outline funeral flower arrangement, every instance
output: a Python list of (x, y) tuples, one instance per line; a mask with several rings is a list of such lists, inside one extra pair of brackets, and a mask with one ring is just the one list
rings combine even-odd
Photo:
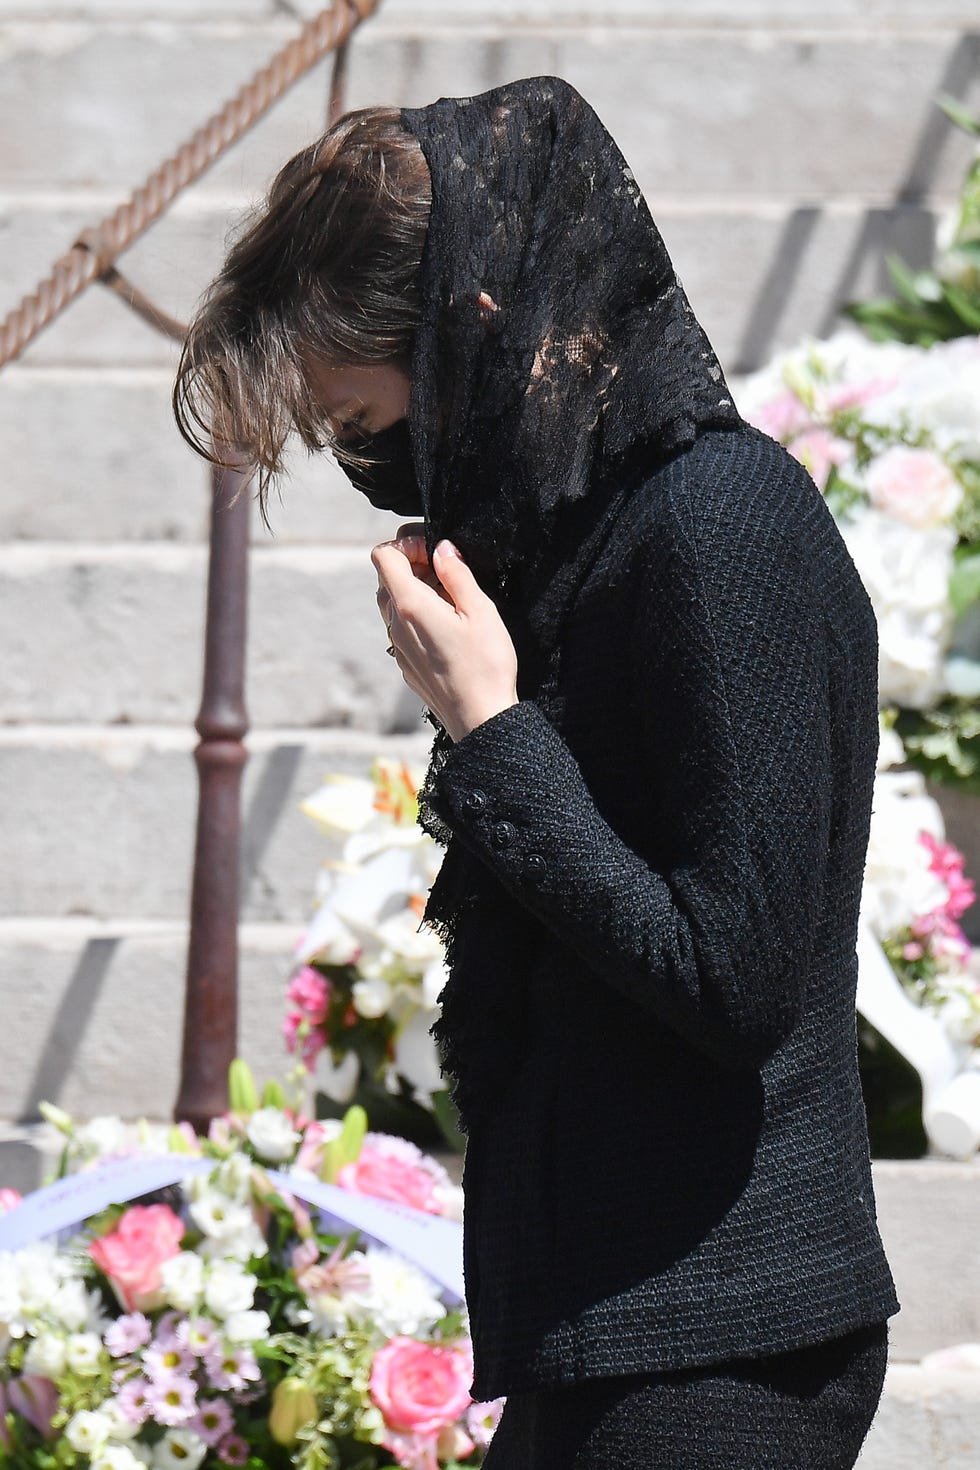
[(300, 808), (341, 850), (320, 868), (314, 915), (294, 954), (294, 968), (287, 985), (284, 1030), (287, 1045), (320, 1084), (317, 1112), (337, 1111), (352, 1100), (363, 1103), (375, 1122), (425, 1144), (461, 1143), (429, 1030), (438, 1013), (438, 997), (447, 977), (442, 943), (436, 934), (420, 925), (427, 895), (442, 860), (442, 850), (418, 824), (418, 787), (422, 775), (403, 762), (378, 757), (365, 778), (331, 773)]
[[(139, 1160), (177, 1158), (173, 1184), (136, 1199), (118, 1198), (72, 1228), (0, 1253), (0, 1465), (47, 1470), (86, 1466), (94, 1470), (192, 1470), (199, 1466), (300, 1467), (304, 1470), (373, 1470), (395, 1464), (420, 1470), (480, 1464), (502, 1405), (471, 1402), (472, 1355), (463, 1311), (429, 1275), (394, 1250), (321, 1228), (317, 1212), (303, 1203), (302, 1181), (325, 1180), (361, 1197), (388, 1200), (451, 1219), (459, 1217), (461, 1195), (440, 1165), (404, 1140), (369, 1131), (360, 1108), (340, 1120), (311, 1121), (286, 1108), (277, 1087), (258, 1097), (244, 1063), (233, 1066), (232, 1109), (200, 1139), (185, 1125), (169, 1129), (105, 1118), (78, 1127), (58, 1109), (45, 1109), (67, 1138), (58, 1176), (93, 1173), (117, 1159), (122, 1181)], [(32, 1203), (4, 1190), (0, 1205), (13, 1218)]]
[(971, 946), (957, 921), (976, 899), (975, 883), (964, 874), (964, 856), (946, 839), (940, 806), (927, 794), (922, 773), (904, 766), (904, 750), (888, 719), (882, 725), (861, 911), (910, 998), (936, 1013), (955, 1047), (980, 1062), (980, 974), (975, 967)]
[[(746, 380), (739, 398), (743, 414), (785, 445), (807, 466), (831, 507), (876, 609), (881, 641), (881, 700), (897, 717), (895, 727), (911, 763), (936, 780), (980, 793), (980, 314), (980, 142), (965, 173), (958, 201), (937, 223), (933, 268), (915, 271), (893, 257), (887, 262), (896, 294), (892, 298), (850, 304), (845, 313), (866, 335), (848, 328), (823, 341), (807, 340)], [(980, 141), (980, 121), (948, 96), (938, 103), (960, 130)]]
[(895, 342), (877, 345), (849, 328), (825, 340), (806, 341), (745, 380), (739, 398), (742, 413), (803, 461), (826, 498), (874, 606), (879, 628), (881, 703), (895, 714), (895, 727), (910, 762), (937, 780), (980, 792), (980, 338), (962, 337), (926, 348)]

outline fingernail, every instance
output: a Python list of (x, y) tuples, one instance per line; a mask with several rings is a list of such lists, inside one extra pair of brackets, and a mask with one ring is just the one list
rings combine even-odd
[(444, 556), (453, 556), (463, 559), (458, 549), (449, 539), (442, 539), (437, 544), (435, 548), (435, 553)]

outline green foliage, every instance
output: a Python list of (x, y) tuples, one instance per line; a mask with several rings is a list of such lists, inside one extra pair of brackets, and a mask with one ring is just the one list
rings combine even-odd
[(948, 696), (930, 710), (900, 710), (895, 717), (894, 726), (903, 743), (909, 764), (920, 771), (930, 780), (980, 795), (980, 709), (974, 700)]

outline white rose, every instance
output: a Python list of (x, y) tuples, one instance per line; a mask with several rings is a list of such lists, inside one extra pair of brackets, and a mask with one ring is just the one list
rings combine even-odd
[(269, 1315), (265, 1310), (253, 1310), (231, 1312), (224, 1322), (223, 1333), (226, 1339), (233, 1343), (246, 1343), (256, 1341), (267, 1336), (271, 1324)]
[(99, 1370), (99, 1362), (102, 1349), (102, 1341), (96, 1333), (72, 1333), (66, 1341), (66, 1358), (68, 1366), (77, 1373), (84, 1376), (95, 1375)]
[(288, 1119), (280, 1109), (275, 1107), (264, 1107), (251, 1114), (247, 1127), (247, 1137), (261, 1158), (271, 1162), (280, 1162), (292, 1156), (301, 1140), (299, 1135), (292, 1127)]
[(109, 1437), (111, 1426), (109, 1418), (98, 1410), (83, 1410), (78, 1412), (70, 1419), (65, 1427), (65, 1437), (72, 1448), (81, 1453), (92, 1454), (106, 1443)]
[(53, 1333), (43, 1333), (31, 1341), (25, 1356), (24, 1371), (54, 1380), (64, 1372), (67, 1358), (65, 1339)]
[(200, 1304), (203, 1288), (204, 1263), (194, 1251), (185, 1250), (162, 1262), (160, 1268), (161, 1285), (169, 1304), (178, 1310), (188, 1312), (193, 1310)]
[(154, 1448), (152, 1463), (156, 1470), (197, 1470), (207, 1451), (207, 1443), (189, 1429), (170, 1429)]
[(235, 1312), (245, 1311), (252, 1307), (257, 1280), (237, 1262), (216, 1261), (209, 1268), (204, 1289), (204, 1299), (208, 1308), (216, 1317), (223, 1319)]

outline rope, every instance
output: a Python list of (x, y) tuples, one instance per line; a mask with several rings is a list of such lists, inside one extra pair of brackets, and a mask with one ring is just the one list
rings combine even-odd
[(200, 128), (121, 205), (96, 226), (83, 230), (75, 244), (54, 263), (48, 276), (12, 310), (0, 326), (0, 368), (10, 362), (88, 286), (111, 268), (116, 259), (166, 211), (177, 195), (195, 181), (273, 106), (275, 102), (323, 57), (343, 44), (354, 30), (375, 11), (381, 0), (333, 0), (331, 7), (320, 12)]

